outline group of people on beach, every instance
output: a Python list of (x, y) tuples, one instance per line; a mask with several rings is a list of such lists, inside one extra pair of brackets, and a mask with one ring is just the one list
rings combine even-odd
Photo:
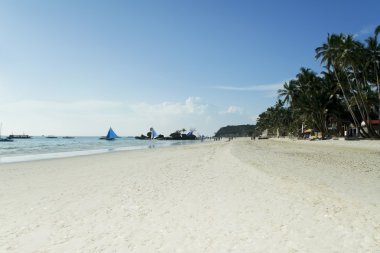
[[(217, 137), (213, 137), (214, 142), (215, 141), (219, 141), (223, 139), (223, 137), (219, 136)], [(235, 138), (237, 137), (228, 137), (228, 141), (230, 141), (234, 139)]]

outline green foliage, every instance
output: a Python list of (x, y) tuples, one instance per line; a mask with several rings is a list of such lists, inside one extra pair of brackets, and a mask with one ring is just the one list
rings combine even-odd
[[(327, 70), (319, 75), (310, 69), (302, 68), (296, 78), (284, 84), (283, 88), (278, 91), (279, 101), (260, 115), (257, 122), (257, 129), (261, 131), (268, 129), (270, 134), (279, 129), (286, 134), (300, 134), (302, 124), (321, 132), (323, 136), (331, 133), (326, 122), (333, 120), (340, 124), (351, 122), (360, 129), (360, 133), (364, 137), (380, 138), (379, 133), (374, 130), (370, 119), (380, 119), (380, 45), (377, 38), (380, 31), (379, 25), (374, 32), (374, 36), (367, 39), (365, 44), (354, 39), (353, 35), (337, 34), (328, 35), (326, 42), (315, 50), (317, 57)], [(366, 129), (360, 124), (364, 121)]]
[(295, 121), (290, 108), (288, 107), (284, 107), (284, 102), (278, 100), (275, 106), (270, 107), (264, 112), (260, 114), (257, 120), (256, 128), (257, 132), (257, 135), (261, 134), (263, 131), (268, 130), (268, 135), (276, 135), (278, 130), (280, 135), (284, 135), (287, 133), (293, 133), (297, 132), (297, 125)]
[(228, 126), (220, 128), (215, 134), (216, 137), (238, 137), (253, 136), (251, 135), (255, 133), (255, 125), (239, 125), (235, 126)]

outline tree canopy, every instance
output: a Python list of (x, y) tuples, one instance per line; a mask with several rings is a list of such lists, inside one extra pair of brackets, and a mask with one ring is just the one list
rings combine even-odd
[(237, 125), (235, 126), (226, 126), (221, 128), (215, 133), (215, 137), (241, 137), (252, 136), (255, 132), (255, 125)]
[[(352, 124), (358, 129), (361, 137), (380, 138), (379, 131), (375, 129), (372, 123), (374, 119), (380, 119), (380, 45), (378, 39), (380, 31), (380, 25), (375, 30), (373, 35), (362, 42), (355, 39), (353, 35), (339, 34), (328, 34), (326, 42), (314, 50), (317, 58), (326, 70), (319, 74), (307, 68), (302, 67), (295, 78), (285, 83), (282, 89), (278, 90), (279, 99), (274, 106), (269, 107), (266, 111), (260, 114), (257, 123), (257, 129), (261, 131), (267, 129), (272, 132), (279, 128), (284, 135), (289, 134), (299, 135), (303, 125), (322, 133), (322, 137), (332, 134), (341, 134), (340, 126), (347, 124)], [(330, 127), (333, 121), (337, 127)]]

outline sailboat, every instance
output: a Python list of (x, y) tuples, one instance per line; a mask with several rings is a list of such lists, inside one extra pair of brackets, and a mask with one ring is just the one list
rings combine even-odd
[(119, 138), (116, 133), (115, 133), (111, 127), (110, 128), (106, 136), (99, 138), (101, 139), (110, 140), (114, 140), (115, 138)]
[(0, 142), (13, 142), (13, 139), (7, 138), (2, 138), (1, 135), (2, 123), (0, 123)]

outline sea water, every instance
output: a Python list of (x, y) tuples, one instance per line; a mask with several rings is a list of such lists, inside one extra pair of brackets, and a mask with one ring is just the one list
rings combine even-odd
[(198, 141), (185, 141), (163, 140), (140, 140), (130, 137), (118, 138), (112, 141), (102, 140), (97, 137), (81, 137), (67, 138), (59, 137), (55, 138), (37, 137), (33, 137), (29, 139), (16, 139), (12, 142), (0, 142), (0, 163), (6, 163), (15, 162), (36, 160), (86, 155), (116, 151), (155, 148), (165, 147), (175, 145), (180, 145), (196, 143)]

